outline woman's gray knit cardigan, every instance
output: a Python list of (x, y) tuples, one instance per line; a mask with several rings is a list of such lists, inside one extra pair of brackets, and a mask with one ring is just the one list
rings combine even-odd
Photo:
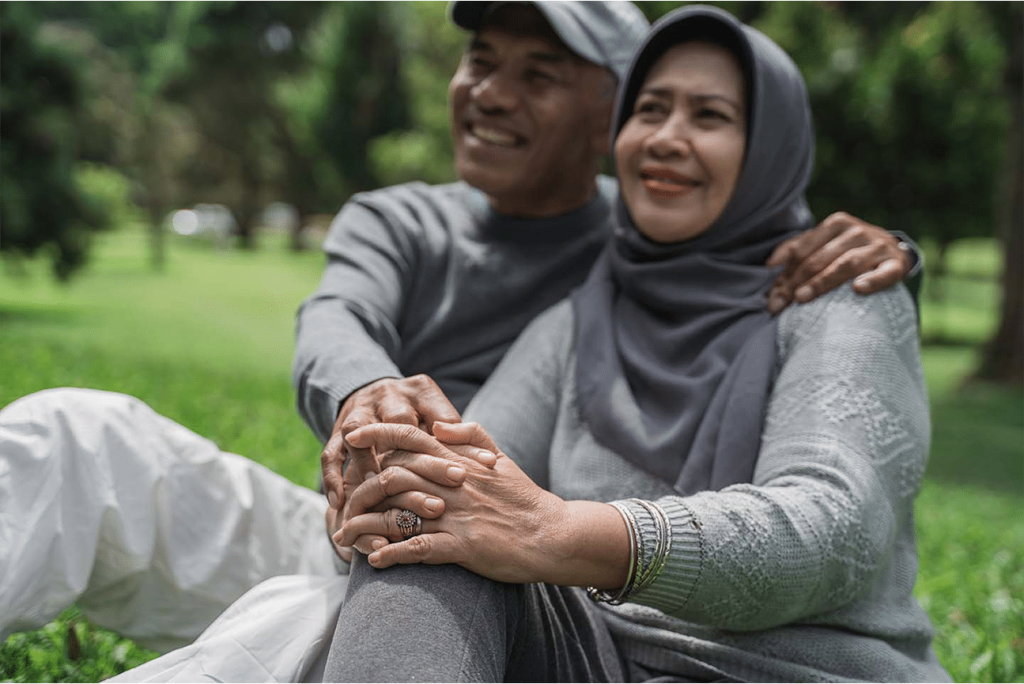
[[(626, 656), (651, 670), (687, 677), (695, 660), (729, 678), (754, 681), (859, 680), (892, 681), (948, 681), (931, 649), (931, 623), (912, 595), (917, 568), (913, 507), (927, 459), (930, 436), (927, 398), (922, 375), (914, 305), (903, 286), (865, 298), (845, 286), (810, 303), (791, 307), (781, 315), (777, 334), (779, 369), (765, 419), (763, 439), (753, 483), (685, 497), (597, 443), (580, 418), (576, 402), (572, 307), (566, 302), (553, 307), (526, 331), (467, 410), (467, 419), (481, 422), (499, 444), (537, 483), (568, 500), (616, 501), (634, 497), (657, 501), (670, 516), (673, 536), (670, 559), (660, 578), (626, 605), (606, 608), (607, 622)], [(654, 535), (654, 525), (643, 507), (632, 507), (646, 534)]]

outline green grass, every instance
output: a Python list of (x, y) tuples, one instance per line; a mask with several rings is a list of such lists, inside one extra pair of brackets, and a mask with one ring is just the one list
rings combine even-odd
[(0, 677), (10, 678), (14, 681), (60, 681), (79, 682), (100, 681), (142, 664), (156, 655), (111, 632), (93, 627), (83, 620), (74, 607), (66, 611), (56, 620), (36, 631), (13, 634), (0, 648)]
[[(43, 263), (25, 264), (26, 278), (15, 278), (9, 266), (0, 267), (0, 407), (32, 391), (55, 386), (83, 386), (129, 393), (229, 450), (250, 456), (304, 486), (315, 484), (319, 446), (296, 414), (289, 379), (295, 307), (317, 284), (323, 261), (318, 253), (294, 255), (273, 244), (254, 254), (219, 251), (171, 241), (166, 272), (156, 273), (148, 268), (145, 235), (128, 229), (101, 237), (89, 269), (67, 288), (52, 283)], [(921, 306), (924, 335), (945, 339), (943, 346), (925, 347), (924, 360), (932, 402), (933, 450), (917, 509), (920, 568), (916, 593), (937, 627), (936, 652), (957, 681), (1024, 681), (1024, 525), (1020, 513), (1024, 499), (1024, 395), (1021, 391), (963, 382), (975, 363), (975, 347), (994, 327), (997, 286), (979, 276), (992, 275), (999, 262), (990, 242), (972, 242), (954, 250), (944, 304), (932, 300), (928, 289)], [(0, 646), (0, 681), (99, 681), (153, 656), (127, 640), (86, 623), (73, 607), (41, 630), (14, 635)]]
[(320, 252), (293, 254), (279, 247), (253, 253), (214, 250), (171, 240), (165, 272), (155, 274), (148, 265), (147, 237), (137, 230), (128, 230), (101, 236), (88, 271), (67, 287), (51, 281), (44, 263), (27, 264), (24, 277), (12, 277), (10, 267), (0, 270), (0, 399), (0, 407), (21, 396), (47, 387), (76, 386), (123, 392), (141, 398), (159, 412), (216, 441), (223, 449), (252, 457), (297, 482), (312, 486), (318, 474), (319, 444), (297, 415), (290, 378), (295, 310), (301, 300), (315, 289), (324, 263)]

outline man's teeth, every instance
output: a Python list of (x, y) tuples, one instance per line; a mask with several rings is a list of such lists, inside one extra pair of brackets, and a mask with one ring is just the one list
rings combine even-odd
[(498, 145), (511, 147), (516, 144), (516, 138), (514, 135), (501, 131), (493, 129), (478, 127), (474, 126), (472, 130), (473, 135), (478, 138), (487, 142)]

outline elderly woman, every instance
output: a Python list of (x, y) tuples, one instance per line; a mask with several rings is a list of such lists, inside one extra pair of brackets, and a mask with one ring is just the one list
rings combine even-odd
[[(813, 223), (803, 195), (813, 166), (812, 123), (800, 71), (776, 44), (719, 9), (691, 5), (657, 22), (620, 90), (614, 151), (621, 190), (620, 229), (581, 290), (530, 326), (466, 413), (479, 424), (434, 425), (434, 435), (452, 450), (448, 486), (438, 485), (435, 438), (406, 426), (372, 425), (349, 435), (355, 447), (375, 447), (392, 466), (363, 483), (352, 495), (350, 517), (335, 540), (370, 554), (356, 561), (325, 676), (335, 680), (768, 680), (947, 680), (930, 647), (933, 628), (911, 594), (917, 567), (912, 508), (928, 452), (929, 424), (916, 333), (914, 305), (903, 286), (864, 299), (842, 289), (772, 319), (763, 308), (773, 274), (762, 264), (778, 243)], [(502, 448), (492, 468), (468, 456), (468, 449)]]

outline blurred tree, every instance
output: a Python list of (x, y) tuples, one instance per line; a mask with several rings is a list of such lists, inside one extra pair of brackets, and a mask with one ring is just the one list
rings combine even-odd
[(37, 26), (22, 3), (1, 3), (0, 8), (0, 185), (0, 250), (9, 254), (31, 256), (41, 250), (49, 252), (54, 274), (64, 281), (86, 261), (90, 232), (108, 227), (110, 220), (103, 203), (83, 192), (79, 184), (78, 162), (85, 119), (83, 82), (78, 63), (68, 51), (38, 41)]
[(87, 30), (97, 41), (117, 54), (118, 59), (125, 61), (128, 69), (135, 74), (147, 74), (151, 68), (154, 48), (165, 38), (169, 17), (174, 8), (172, 3), (136, 0), (118, 3), (53, 0), (41, 6), (36, 3), (24, 3), (30, 6), (28, 10), (38, 22), (56, 22), (66, 26)]
[(394, 3), (249, 3), (215, 2), (167, 3), (135, 2), (122, 4), (54, 2), (25, 7), (55, 40), (65, 42), (81, 60), (85, 77), (87, 145), (80, 153), (91, 161), (114, 165), (134, 182), (134, 199), (145, 211), (152, 227), (154, 263), (163, 263), (164, 216), (173, 209), (203, 202), (227, 204), (234, 214), (244, 246), (253, 246), (253, 230), (266, 203), (281, 200), (291, 203), (304, 215), (335, 211), (353, 191), (380, 185), (367, 151), (373, 139), (397, 126), (409, 127), (408, 102), (396, 36)]
[(180, 22), (172, 23), (172, 3), (138, 2), (115, 3), (59, 1), (44, 3), (22, 3), (24, 12), (39, 27), (42, 40), (70, 52), (82, 70), (84, 115), (78, 123), (81, 159), (107, 166), (103, 169), (92, 167), (91, 174), (110, 178), (120, 173), (129, 189), (129, 201), (142, 208), (150, 226), (152, 262), (158, 267), (163, 265), (164, 215), (177, 206), (184, 193), (177, 173), (194, 147), (194, 135), (180, 109), (170, 106), (160, 98), (160, 89), (167, 73), (173, 73), (184, 62), (183, 50), (175, 38), (180, 37)]
[(403, 68), (407, 84), (411, 115), (408, 126), (377, 137), (371, 142), (368, 154), (375, 177), (383, 184), (394, 184), (416, 180), (432, 183), (450, 182), (456, 179), (452, 155), (447, 91), (449, 82), (456, 70), (467, 40), (467, 34), (447, 20), (445, 3), (396, 2), (394, 12), (398, 46), (401, 51)]
[[(283, 152), (282, 199), (297, 207), (302, 215), (336, 211), (351, 192), (377, 187), (387, 181), (379, 177), (369, 158), (370, 141), (395, 129), (409, 127), (411, 122), (402, 49), (398, 37), (398, 3), (349, 2), (330, 5), (307, 36), (303, 47), (308, 67), (296, 77), (280, 79), (275, 91), (281, 114), (274, 119), (278, 142)], [(294, 240), (293, 247), (301, 247), (301, 241)]]
[(773, 3), (760, 27), (788, 50), (807, 78), (817, 130), (818, 154), (815, 176), (808, 194), (819, 214), (843, 209), (890, 228), (902, 229), (916, 237), (934, 237), (943, 251), (954, 238), (992, 234), (993, 216), (990, 198), (1007, 125), (998, 85), (1003, 52), (990, 22), (976, 3), (893, 4), (849, 3), (830, 5)]
[[(762, 15), (764, 10), (770, 3), (746, 0), (720, 0), (706, 3), (721, 8), (729, 12), (745, 23), (752, 23)], [(652, 23), (671, 11), (687, 4), (683, 2), (668, 0), (651, 0), (635, 3)]]
[(1003, 76), (1004, 91), (1009, 104), (1010, 120), (997, 203), (998, 233), (1004, 244), (1004, 258), (1000, 323), (993, 337), (986, 346), (977, 375), (981, 378), (1020, 385), (1024, 384), (1024, 5), (1017, 3), (994, 3), (985, 7), (991, 14), (1004, 42), (1008, 47)]
[(274, 198), (275, 175), (282, 165), (280, 147), (275, 144), (275, 137), (282, 129), (275, 121), (282, 116), (272, 91), (276, 79), (301, 68), (305, 60), (300, 42), (307, 29), (323, 12), (324, 3), (281, 3), (212, 2), (175, 4), (171, 20), (173, 27), (162, 47), (169, 52), (179, 45), (182, 51), (159, 76), (161, 95), (185, 106), (199, 137), (197, 152), (182, 171), (188, 203), (217, 202), (227, 205), (234, 214), (242, 247), (253, 247), (255, 226), (262, 208)]
[(358, 190), (372, 189), (380, 184), (369, 165), (367, 157), (369, 141), (375, 137), (409, 125), (408, 100), (400, 67), (401, 63), (392, 6), (368, 2), (344, 3), (344, 21), (340, 31), (334, 38), (337, 47), (328, 72), (329, 85), (325, 107), (318, 117), (316, 129), (321, 146), (338, 162), (341, 173)]
[(904, 230), (917, 238), (931, 238), (938, 247), (938, 257), (929, 261), (928, 294), (941, 300), (947, 248), (960, 237), (992, 236), (995, 223), (993, 192), (999, 173), (1007, 127), (1007, 111), (1001, 88), (1001, 74), (1006, 49), (983, 3), (772, 3), (758, 25), (791, 53), (806, 77), (816, 124), (817, 164), (808, 195), (813, 209), (821, 216), (841, 208), (887, 228)]

